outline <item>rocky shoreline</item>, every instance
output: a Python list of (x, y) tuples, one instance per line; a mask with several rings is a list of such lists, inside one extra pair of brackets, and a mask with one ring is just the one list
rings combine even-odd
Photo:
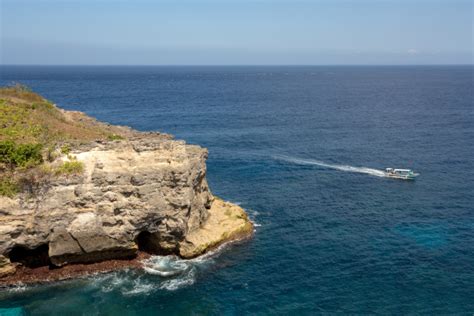
[[(22, 265), (17, 266), (14, 273), (0, 277), (0, 288), (8, 288), (15, 287), (19, 285), (35, 285), (68, 280), (129, 269), (143, 270), (143, 261), (151, 257), (152, 254), (142, 251), (138, 251), (135, 257), (128, 259), (113, 259), (94, 263), (82, 264), (72, 264), (61, 267), (47, 266), (43, 266), (34, 268), (30, 268)], [(252, 237), (252, 234), (241, 234), (233, 236), (233, 239), (215, 245), (206, 249), (205, 253), (230, 244), (243, 242)]]
[(8, 287), (20, 284), (39, 284), (65, 280), (92, 275), (94, 274), (111, 272), (129, 268), (134, 269), (141, 269), (142, 267), (141, 261), (150, 257), (150, 254), (143, 252), (138, 252), (136, 257), (129, 259), (123, 259), (109, 260), (95, 263), (83, 264), (73, 264), (58, 268), (54, 267), (46, 266), (31, 268), (20, 266), (17, 267), (15, 273), (11, 274), (0, 279), (0, 287)]
[[(177, 140), (166, 134), (137, 132), (131, 129), (98, 122), (82, 113), (66, 111), (49, 107), (48, 111), (54, 111), (54, 118), (66, 127), (81, 122), (74, 132), (92, 131), (115, 132), (112, 138), (78, 142), (69, 150), (55, 150), (57, 157), (30, 172), (33, 178), (31, 188), (14, 196), (0, 196), (0, 284), (11, 284), (15, 282), (34, 282), (54, 280), (130, 267), (138, 268), (142, 259), (151, 254), (171, 254), (186, 258), (196, 257), (227, 242), (250, 237), (253, 233), (253, 225), (241, 207), (212, 196), (206, 180), (206, 149)], [(80, 172), (64, 173), (53, 173), (49, 170), (60, 170), (66, 166), (76, 166)]]

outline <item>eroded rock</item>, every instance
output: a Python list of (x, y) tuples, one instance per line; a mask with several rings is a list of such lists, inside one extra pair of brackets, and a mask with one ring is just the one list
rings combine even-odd
[(206, 222), (200, 228), (189, 233), (179, 245), (179, 253), (182, 258), (191, 258), (199, 256), (207, 251), (215, 248), (229, 240), (237, 240), (252, 235), (254, 228), (247, 215), (243, 209), (237, 205), (217, 199), (215, 199), (209, 211), (209, 216)]
[(15, 273), (16, 269), (15, 265), (11, 264), (10, 260), (9, 259), (2, 255), (0, 255), (0, 278), (7, 276), (8, 276)]
[(145, 134), (127, 140), (97, 143), (72, 153), (84, 166), (84, 172), (80, 175), (66, 176), (51, 180), (38, 196), (20, 195), (14, 199), (0, 197), (0, 256), (0, 268), (8, 272), (11, 266), (7, 258), (13, 248), (19, 246), (31, 249), (48, 244), (48, 252), (52, 265), (61, 266), (69, 263), (92, 262), (133, 256), (137, 253), (139, 234), (148, 234), (147, 247), (157, 253), (175, 253), (185, 257), (196, 256), (217, 245), (238, 235), (250, 234), (253, 229), (243, 210), (231, 204), (214, 200), (206, 180), (206, 166), (207, 150), (160, 134)]

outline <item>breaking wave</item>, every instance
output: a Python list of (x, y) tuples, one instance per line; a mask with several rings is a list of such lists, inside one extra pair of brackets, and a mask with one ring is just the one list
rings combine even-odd
[(199, 270), (205, 270), (206, 267), (213, 263), (213, 258), (217, 256), (227, 244), (224, 244), (214, 250), (196, 258), (185, 260), (173, 255), (165, 256), (153, 256), (142, 261), (143, 265), (143, 271), (119, 271), (103, 275), (99, 275), (92, 277), (94, 286), (100, 288), (102, 292), (111, 292), (116, 291), (125, 296), (146, 295), (150, 294), (158, 290), (163, 290), (174, 291), (194, 284)]
[(143, 261), (144, 269), (147, 273), (157, 275), (164, 277), (167, 277), (176, 275), (186, 271), (191, 267), (186, 260), (181, 260), (174, 256), (154, 256), (150, 258)]
[(361, 173), (379, 177), (385, 177), (385, 173), (381, 170), (364, 167), (356, 167), (348, 165), (343, 165), (326, 163), (321, 161), (310, 159), (305, 159), (297, 158), (281, 155), (275, 155), (274, 158), (280, 160), (296, 164), (305, 165), (314, 165), (327, 168), (348, 172)]
[(199, 261), (193, 260), (183, 260), (173, 256), (154, 256), (143, 261), (144, 268), (143, 271), (119, 271), (103, 275), (99, 275), (92, 277), (94, 286), (105, 293), (112, 292), (117, 292), (124, 296), (148, 295), (159, 290), (166, 290), (173, 291), (195, 283)]

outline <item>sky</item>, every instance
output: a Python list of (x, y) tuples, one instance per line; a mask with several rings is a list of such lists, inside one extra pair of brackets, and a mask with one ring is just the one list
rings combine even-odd
[(308, 65), (469, 64), (473, 64), (473, 0), (253, 0), (23, 0), (0, 0), (0, 64), (71, 65)]

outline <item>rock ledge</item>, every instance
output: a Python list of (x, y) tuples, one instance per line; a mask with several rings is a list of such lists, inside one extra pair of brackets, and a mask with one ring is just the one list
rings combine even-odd
[(170, 136), (156, 133), (140, 133), (134, 131), (132, 137), (123, 140), (105, 141), (89, 143), (57, 159), (58, 163), (73, 159), (83, 163), (84, 169), (81, 174), (61, 176), (47, 182), (33, 194), (23, 193), (14, 198), (0, 197), (0, 278), (10, 276), (20, 267), (34, 268), (47, 266), (54, 268), (75, 264), (85, 264), (121, 259), (132, 259), (142, 252), (153, 254), (175, 254), (185, 258), (196, 257), (225, 242), (250, 236), (253, 232), (253, 226), (243, 209), (236, 205), (215, 198), (210, 191), (206, 179), (206, 166), (207, 150), (195, 145), (189, 145), (182, 141), (173, 140)]

